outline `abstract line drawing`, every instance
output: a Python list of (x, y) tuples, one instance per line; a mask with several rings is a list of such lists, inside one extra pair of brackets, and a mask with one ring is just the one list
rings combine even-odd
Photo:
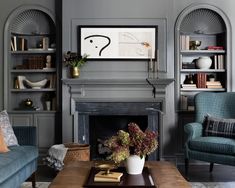
[(95, 41), (91, 39), (93, 38), (98, 37), (102, 37), (108, 39), (108, 43), (104, 46), (103, 47), (99, 47), (98, 44), (94, 44), (95, 46), (95, 48), (100, 48), (99, 55), (100, 57), (102, 55), (102, 51), (107, 47), (110, 45), (111, 41), (111, 40), (108, 36), (100, 35), (92, 35), (85, 37), (84, 40), (90, 39), (89, 41), (92, 45), (94, 42)]
[(85, 53), (89, 54), (89, 58), (98, 59), (155, 59), (156, 44), (156, 40), (157, 27), (152, 26), (148, 27), (139, 27), (133, 26), (130, 27), (126, 26), (122, 27), (116, 26), (90, 26), (86, 27), (86, 26), (79, 27), (79, 32), (80, 36), (78, 36), (80, 40), (79, 48), (81, 55)]

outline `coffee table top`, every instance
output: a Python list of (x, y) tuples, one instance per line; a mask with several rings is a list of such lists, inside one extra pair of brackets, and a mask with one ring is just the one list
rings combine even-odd
[[(157, 187), (158, 188), (172, 188), (170, 187), (179, 188), (191, 188), (190, 184), (186, 181), (177, 169), (172, 163), (163, 161), (146, 161), (145, 165), (149, 170), (152, 176), (154, 183)], [(49, 187), (52, 188), (74, 188), (83, 187), (87, 181), (87, 179), (89, 175), (91, 167), (93, 167), (95, 163), (94, 161), (80, 161), (78, 162), (72, 162), (64, 167), (64, 169), (58, 173), (58, 174)]]

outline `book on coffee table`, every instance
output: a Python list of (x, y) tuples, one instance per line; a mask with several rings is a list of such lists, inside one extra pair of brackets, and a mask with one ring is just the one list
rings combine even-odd
[(111, 172), (107, 174), (106, 171), (102, 171), (98, 172), (97, 174), (95, 174), (94, 178), (94, 182), (120, 182), (120, 180), (123, 174), (122, 172)]

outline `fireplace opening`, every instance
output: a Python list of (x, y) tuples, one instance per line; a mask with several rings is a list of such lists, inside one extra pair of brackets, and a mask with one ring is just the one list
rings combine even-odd
[(147, 129), (148, 125), (148, 116), (146, 115), (137, 115), (139, 116), (133, 115), (90, 115), (89, 118), (89, 139), (91, 155), (91, 159), (96, 160), (102, 160), (106, 158), (109, 154), (109, 150), (103, 145), (103, 141), (116, 134), (118, 130), (122, 129), (123, 130), (127, 131), (127, 127), (130, 122), (134, 122), (139, 125), (140, 129), (144, 131)]

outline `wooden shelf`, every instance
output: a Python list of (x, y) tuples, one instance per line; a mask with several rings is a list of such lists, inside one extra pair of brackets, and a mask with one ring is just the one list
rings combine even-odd
[(14, 55), (21, 54), (19, 55), (26, 54), (50, 54), (55, 53), (56, 49), (47, 50), (39, 49), (30, 49), (32, 50), (28, 49), (30, 50), (20, 51), (11, 51), (11, 54), (16, 54)]
[(189, 73), (193, 72), (191, 73), (196, 72), (194, 73), (199, 72), (204, 72), (206, 73), (209, 72), (207, 73), (212, 72), (216, 72), (214, 73), (219, 72), (226, 72), (226, 70), (224, 69), (181, 69), (180, 72), (183, 73)]
[(9, 91), (14, 92), (47, 92), (56, 91), (56, 89), (54, 88), (44, 88), (40, 89), (12, 89)]
[(55, 73), (56, 71), (56, 69), (54, 68), (50, 68), (46, 69), (13, 69), (9, 71), (12, 73)]
[(227, 52), (224, 50), (181, 50), (180, 53), (185, 54), (196, 54), (194, 55), (201, 54), (222, 54), (220, 53), (224, 54)]
[(190, 92), (197, 91), (211, 91), (209, 92), (214, 91), (226, 91), (226, 89), (224, 88), (191, 88), (193, 89), (185, 88), (181, 88), (180, 91)]

